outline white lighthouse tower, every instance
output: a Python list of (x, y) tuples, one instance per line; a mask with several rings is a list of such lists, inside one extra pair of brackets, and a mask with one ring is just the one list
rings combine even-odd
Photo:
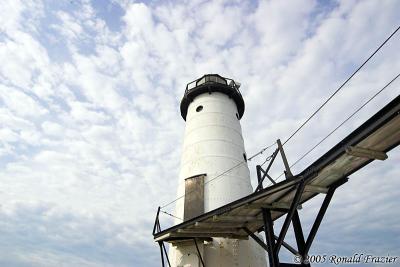
[[(180, 175), (180, 181), (178, 189), (178, 196), (186, 195), (183, 199), (177, 202), (175, 214), (179, 217), (187, 220), (243, 197), (253, 192), (250, 179), (240, 122), (244, 112), (245, 105), (239, 89), (240, 84), (234, 81), (215, 74), (208, 74), (188, 84), (181, 105), (181, 114), (186, 123)], [(205, 266), (229, 267), (234, 266), (266, 266), (265, 251), (252, 240), (242, 240), (223, 238), (214, 238), (210, 240), (199, 240), (199, 252), (192, 242), (179, 242), (172, 245), (169, 250), (169, 257), (172, 266), (196, 267), (201, 266), (200, 253)]]

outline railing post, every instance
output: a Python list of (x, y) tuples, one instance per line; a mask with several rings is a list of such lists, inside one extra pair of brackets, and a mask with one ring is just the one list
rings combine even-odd
[(161, 207), (158, 207), (158, 208), (154, 224), (153, 229), (153, 236), (154, 236), (156, 232), (156, 228), (159, 232), (160, 229), (159, 220), (159, 215)]
[(286, 178), (289, 178), (293, 176), (291, 172), (290, 167), (287, 160), (285, 153), (283, 149), (283, 147), (279, 138), (277, 141), (279, 151), (280, 151), (283, 161), (284, 165), (286, 170), (285, 173)]

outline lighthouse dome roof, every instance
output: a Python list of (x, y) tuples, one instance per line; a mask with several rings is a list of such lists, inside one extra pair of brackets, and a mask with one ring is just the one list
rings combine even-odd
[(184, 95), (181, 101), (180, 108), (183, 119), (186, 120), (187, 111), (190, 104), (196, 96), (205, 93), (220, 92), (225, 94), (232, 98), (236, 104), (238, 111), (239, 119), (243, 116), (245, 108), (244, 100), (239, 90), (240, 83), (236, 82), (232, 79), (226, 78), (221, 76), (217, 74), (206, 74), (201, 77), (187, 84)]

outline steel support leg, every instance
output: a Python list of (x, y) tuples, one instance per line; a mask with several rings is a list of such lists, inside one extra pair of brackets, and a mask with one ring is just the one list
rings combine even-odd
[(266, 244), (256, 235), (252, 232), (246, 227), (242, 228), (249, 236), (253, 238), (253, 240), (257, 242), (262, 248), (268, 252), (269, 250), (267, 244)]
[(328, 206), (333, 196), (334, 190), (329, 190), (327, 194), (324, 199), (323, 203), (319, 211), (315, 221), (312, 227), (306, 242), (305, 248), (302, 254), (303, 258), (305, 258), (308, 253), (312, 243), (315, 237), (323, 218), (326, 212)]
[(262, 209), (262, 212), (264, 224), (265, 238), (266, 238), (268, 254), (269, 262), (269, 267), (278, 267), (279, 265), (279, 260), (278, 255), (275, 251), (275, 242), (273, 226), (273, 222), (271, 216), (271, 211), (267, 209)]
[(164, 258), (163, 251), (162, 242), (159, 242), (160, 249), (161, 255), (161, 257), (162, 267), (165, 267)]
[(198, 255), (203, 267), (205, 267), (205, 264), (203, 260), (202, 256), (198, 247), (197, 242), (195, 238), (193, 238), (196, 248), (196, 249), (198, 253)]
[(168, 254), (166, 250), (164, 242), (162, 242), (162, 244), (165, 255), (166, 258), (168, 263), (168, 266), (171, 267), (171, 265), (169, 259)]
[(332, 185), (330, 187), (325, 197), (317, 216), (308, 236), (302, 256), (305, 258), (309, 251), (312, 243), (315, 237), (320, 225), (328, 207), (330, 202), (337, 187), (341, 186), (343, 184), (348, 181), (347, 177), (338, 181)]
[(298, 205), (305, 186), (304, 181), (302, 181), (298, 184), (296, 192), (289, 211), (286, 217), (279, 236), (276, 245), (275, 250), (274, 250), (276, 255), (278, 255), (283, 241), (286, 235), (288, 229), (292, 220), (294, 213), (296, 210)]
[[(299, 252), (287, 243), (284, 240), (282, 243), (283, 248), (284, 247), (290, 252), (294, 255), (299, 255)], [(275, 240), (279, 239), (278, 238), (275, 234)]]
[(296, 240), (298, 251), (301, 254), (299, 255), (303, 255), (305, 250), (305, 240), (301, 224), (298, 212), (296, 209), (293, 215), (292, 222), (294, 230)]

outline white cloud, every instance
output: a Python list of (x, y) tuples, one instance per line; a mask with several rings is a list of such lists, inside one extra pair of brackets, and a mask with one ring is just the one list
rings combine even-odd
[(15, 113), (17, 115), (23, 117), (34, 117), (46, 114), (48, 111), (34, 99), (25, 93), (20, 91), (15, 88), (2, 85), (0, 85), (0, 95), (1, 99), (8, 109)]
[(62, 11), (61, 11), (57, 14), (62, 23), (62, 24), (56, 27), (66, 38), (68, 40), (74, 40), (74, 41), (81, 38), (81, 36), (85, 34), (80, 24), (75, 21), (74, 22), (74, 17), (73, 17), (67, 13)]
[(255, 27), (259, 34), (259, 47), (255, 51), (254, 59), (260, 63), (256, 58), (263, 59), (263, 66), (275, 66), (280, 63), (287, 61), (290, 57), (295, 55), (303, 44), (302, 43), (309, 33), (309, 28), (312, 21), (310, 17), (316, 5), (315, 1), (266, 1), (260, 3), (254, 15), (253, 20)]

